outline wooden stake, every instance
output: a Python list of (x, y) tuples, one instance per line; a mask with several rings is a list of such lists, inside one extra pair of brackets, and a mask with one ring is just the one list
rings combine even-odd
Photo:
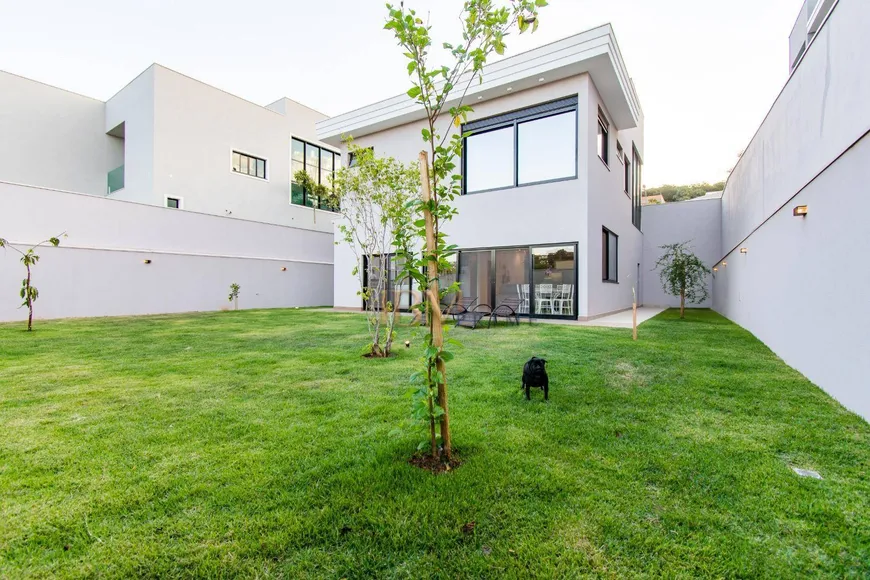
[[(428, 263), (427, 275), (430, 281), (428, 287), (427, 297), (430, 316), (430, 326), (432, 337), (432, 345), (439, 350), (443, 347), (443, 335), (442, 318), (439, 301), (438, 262), (431, 258)], [(437, 384), (438, 402), (444, 413), (440, 419), (440, 430), (444, 453), (448, 461), (451, 459), (451, 441), (449, 427), (448, 394), (446, 380), (446, 369), (443, 361), (439, 358), (436, 363), (436, 371), (441, 373), (444, 381)], [(432, 199), (428, 160), (428, 154), (422, 150), (419, 155), (422, 196), (423, 201), (427, 203)], [(428, 208), (424, 208), (427, 253), (431, 255), (435, 253), (437, 245), (434, 217)]]
[(636, 291), (633, 287), (633, 304), (632, 308), (633, 312), (633, 340), (637, 340), (638, 337), (637, 332), (637, 302)]

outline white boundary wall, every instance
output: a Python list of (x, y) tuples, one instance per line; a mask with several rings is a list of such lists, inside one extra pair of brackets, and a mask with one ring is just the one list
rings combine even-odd
[[(227, 309), (230, 283), (241, 284), (239, 308), (261, 308), (333, 305), (333, 237), (326, 233), (179, 210), (29, 186), (0, 182), (0, 235), (19, 249), (66, 231), (59, 248), (41, 248), (41, 260), (34, 268), (33, 282), (41, 294), (35, 306), (36, 319), (95, 316), (130, 315)], [(17, 295), (25, 272), (15, 251), (0, 249), (0, 321), (26, 320), (27, 313)]]
[[(870, 247), (870, 229), (866, 221), (870, 166), (870, 75), (867, 68), (870, 61), (870, 3), (865, 0), (840, 0), (814, 40), (731, 175), (724, 192), (722, 211), (722, 253), (727, 266), (720, 266), (714, 285), (714, 309), (752, 332), (788, 363), (846, 406), (866, 418), (870, 418), (870, 339), (867, 334), (870, 309), (867, 293), (870, 281), (866, 260)], [(806, 217), (793, 217), (793, 207), (807, 204), (809, 212)]]

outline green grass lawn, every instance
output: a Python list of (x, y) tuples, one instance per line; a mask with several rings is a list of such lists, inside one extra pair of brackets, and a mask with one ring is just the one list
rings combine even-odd
[[(419, 365), (421, 339), (404, 327), (398, 337), (414, 341), (391, 361), (360, 358), (366, 334), (361, 316), (292, 309), (130, 318), (38, 322), (30, 335), (18, 324), (0, 326), (0, 577), (282, 576), (300, 578), (669, 576), (860, 577), (870, 576), (870, 428), (781, 361), (750, 334), (710, 311), (690, 311), (682, 322), (672, 310), (643, 325), (636, 344), (627, 330), (538, 325), (451, 332), (465, 344), (449, 367), (453, 437), (464, 464), (452, 473), (435, 476), (406, 463), (423, 433), (389, 434), (408, 413), (407, 378)], [(529, 403), (519, 389), (522, 363), (533, 354), (549, 359), (550, 403), (537, 390)], [(796, 477), (791, 465), (819, 470), (823, 481)], [(473, 520), (474, 534), (461, 532)]]

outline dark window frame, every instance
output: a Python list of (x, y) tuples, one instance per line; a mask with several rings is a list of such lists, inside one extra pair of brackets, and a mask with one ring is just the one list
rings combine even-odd
[[(166, 199), (166, 206), (167, 208), (176, 209), (181, 209), (181, 199), (179, 198), (171, 197), (167, 196)], [(173, 206), (169, 204), (173, 201), (177, 205)]]
[[(373, 258), (386, 257), (387, 282), (384, 287), (387, 301), (392, 302), (395, 308), (396, 302), (395, 289), (396, 285), (394, 280), (391, 279), (392, 268), (393, 262), (396, 257), (396, 253), (389, 253), (385, 254), (363, 254), (363, 287), (368, 288), (370, 267), (370, 263)], [(402, 282), (403, 289), (408, 291), (409, 308), (398, 308), (398, 312), (411, 312), (415, 303), (414, 295), (415, 287), (415, 282), (412, 276), (407, 276)], [(362, 301), (362, 309), (367, 310), (367, 302), (364, 298)]]
[[(602, 226), (602, 282), (618, 284), (619, 258), (619, 236), (607, 228)], [(610, 279), (610, 247), (611, 235), (615, 240), (616, 245), (615, 252), (615, 279)]]
[[(356, 161), (356, 156), (354, 151), (348, 151), (348, 168), (354, 167), (356, 166), (355, 159)], [(370, 151), (374, 153), (374, 146), (369, 146), (362, 149)]]
[(570, 320), (579, 320), (579, 266), (578, 262), (579, 242), (552, 243), (517, 245), (461, 248), (456, 251), (456, 280), (461, 281), (462, 254), (476, 252), (490, 252), (489, 294), (485, 303), (478, 296), (478, 304), (483, 303), (495, 308), (496, 304), (490, 304), (497, 295), (496, 285), (498, 276), (496, 261), (496, 252), (500, 250), (527, 249), (529, 257), (527, 266), (527, 276), (530, 286), (530, 294), (534, 283), (534, 265), (533, 250), (540, 248), (551, 248), (569, 246), (574, 247), (575, 273), (574, 280), (573, 315), (538, 314), (535, 310), (534, 300), (530, 300), (529, 313), (518, 314), (523, 317)]
[(340, 153), (328, 148), (317, 145), (296, 137), (291, 137), (290, 174), (291, 189), (290, 196), (290, 204), (295, 206), (312, 208), (333, 213), (338, 213), (339, 207), (333, 207), (319, 199), (312, 199), (313, 205), (308, 205), (309, 197), (309, 192), (303, 188), (302, 191), (302, 204), (293, 201), (293, 196), (292, 189), (293, 185), (299, 185), (295, 182), (294, 162), (299, 163), (299, 161), (293, 159), (293, 141), (302, 144), (302, 170), (307, 172), (311, 175), (309, 171), (308, 154), (309, 148), (317, 149), (317, 165), (314, 169), (318, 185), (322, 182), (322, 171), (321, 167), (323, 150), (331, 153), (333, 157), (333, 167), (330, 173), (333, 180), (336, 172), (339, 169), (342, 157)]
[(632, 180), (631, 184), (632, 214), (632, 224), (640, 231), (642, 231), (642, 224), (641, 220), (642, 210), (642, 170), (643, 162), (634, 142), (632, 142)]
[[(268, 164), (267, 160), (256, 156), (233, 149), (231, 157), (231, 172), (259, 179), (268, 180)], [(245, 160), (246, 172), (235, 168), (234, 158), (237, 154), (241, 160), (243, 157)], [(254, 160), (254, 173), (250, 173), (251, 160)], [(262, 170), (262, 175), (260, 175), (258, 162), (262, 162), (263, 172)]]
[(596, 148), (598, 156), (609, 169), (609, 126), (610, 124), (600, 106), (598, 108), (598, 116), (597, 120), (598, 126), (596, 140)]
[[(579, 179), (579, 161), (578, 96), (574, 95), (504, 113), (462, 124), (461, 189), (461, 195), (471, 195), (538, 185)], [(555, 116), (573, 111), (575, 115), (574, 130), (574, 175), (527, 183), (519, 183), (519, 124)], [(506, 128), (511, 126), (513, 130), (513, 185), (468, 192), (467, 187), (467, 139), (472, 136)]]
[(623, 180), (624, 182), (624, 193), (631, 199), (631, 192), (630, 194), (631, 186), (632, 164), (629, 159), (627, 154), (623, 154), (624, 176)]

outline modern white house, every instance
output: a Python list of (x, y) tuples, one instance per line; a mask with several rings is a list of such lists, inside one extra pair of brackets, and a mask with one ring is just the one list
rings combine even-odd
[[(454, 202), (459, 214), (444, 228), (451, 243), (459, 246), (457, 271), (464, 296), (494, 307), (507, 297), (521, 300), (520, 314), (541, 318), (588, 319), (632, 307), (632, 288), (640, 286), (642, 245), (640, 199), (643, 152), (643, 112), (611, 27), (605, 25), (485, 66), (482, 84), (472, 83), (464, 99), (475, 108), (461, 131), (472, 133), (464, 141), (462, 160), (462, 195)], [(390, 156), (410, 163), (424, 147), (421, 137), (424, 115), (422, 107), (404, 94), (316, 123), (319, 139), (337, 148), (348, 135), (360, 147), (372, 147), (377, 156)], [(361, 309), (358, 279), (351, 274), (357, 259), (351, 248), (341, 242), (335, 250), (335, 306)], [(445, 117), (441, 125), (444, 131), (456, 131)]]
[[(445, 230), (459, 250), (455, 272), (465, 297), (494, 307), (506, 299), (518, 301), (521, 316), (585, 320), (630, 308), (635, 290), (639, 304), (673, 307), (677, 299), (663, 294), (654, 267), (663, 244), (688, 240), (711, 269), (709, 306), (752, 332), (783, 359), (852, 410), (870, 419), (870, 302), (866, 298), (870, 277), (860, 258), (870, 251), (870, 232), (864, 218), (870, 172), (870, 2), (863, 0), (806, 0), (790, 36), (789, 79), (730, 176), (723, 192), (686, 202), (641, 206), (644, 114), (609, 24), (487, 65), (481, 84), (471, 84), (465, 100), (476, 109), (461, 130), (442, 122), (443, 130), (468, 132), (461, 161), (462, 193), (455, 202), (458, 213)], [(404, 94), (331, 118), (286, 98), (262, 107), (155, 64), (105, 103), (0, 71), (0, 236), (21, 248), (66, 231), (60, 248), (43, 248), (37, 275), (40, 297), (36, 317), (96, 316), (226, 309), (229, 283), (240, 283), (243, 308), (329, 305), (361, 310), (355, 253), (335, 235), (339, 214), (292, 183), (299, 169), (324, 183), (347, 159), (345, 136), (381, 155), (414, 162), (422, 148), (423, 108)], [(17, 295), (21, 274), (15, 254), (0, 251), (0, 321), (23, 319)]]

